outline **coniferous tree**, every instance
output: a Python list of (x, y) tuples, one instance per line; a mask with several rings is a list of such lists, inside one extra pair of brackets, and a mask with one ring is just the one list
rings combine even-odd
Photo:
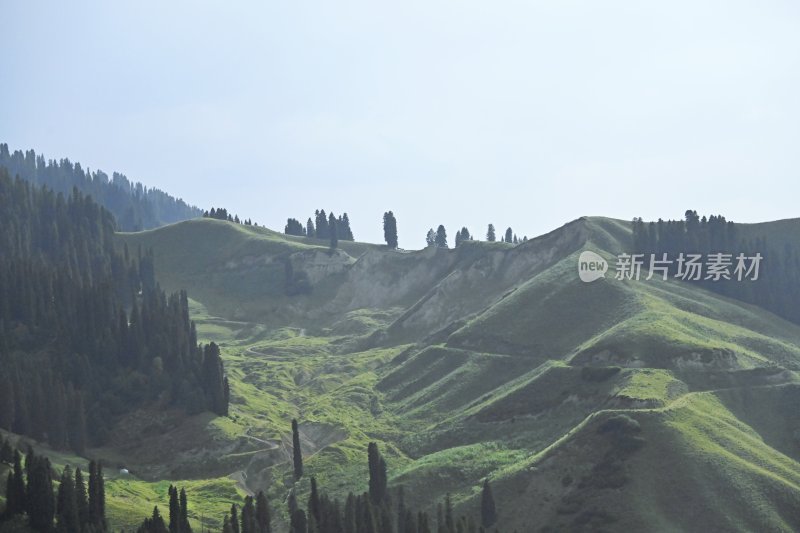
[(303, 476), (303, 465), (302, 452), (300, 440), (298, 423), (296, 419), (292, 420), (293, 455), (294, 477), (297, 481)]
[(329, 247), (331, 251), (335, 250), (338, 246), (338, 234), (337, 219), (332, 212), (329, 217), (328, 229), (329, 237)]
[(231, 507), (231, 520), (230, 522), (233, 533), (240, 533), (240, 526), (237, 506), (234, 502)]
[(168, 528), (170, 533), (181, 533), (180, 505), (179, 501), (177, 488), (170, 484), (168, 491), (169, 501), (169, 523)]
[(169, 533), (166, 525), (158, 510), (158, 506), (155, 506), (152, 513), (151, 517), (145, 519), (142, 525), (137, 529), (137, 533)]
[[(14, 390), (13, 385), (9, 377), (5, 373), (0, 373), (0, 428), (11, 430), (15, 418), (14, 414), (15, 405)], [(4, 328), (0, 327), (0, 352), (7, 351)], [(6, 313), (2, 313), (4, 316)]]
[(370, 442), (368, 446), (369, 485), (369, 495), (373, 504), (378, 505), (382, 504), (386, 500), (388, 479), (387, 474), (387, 466), (385, 461), (381, 455), (375, 442)]
[(488, 227), (487, 231), (486, 240), (489, 242), (495, 242), (496, 238), (495, 229), (493, 224), (489, 224)]
[(426, 237), (426, 246), (428, 247), (432, 247), (436, 245), (436, 233), (432, 228), (428, 230)]
[(289, 235), (300, 236), (305, 236), (305, 229), (301, 223), (297, 219), (289, 218), (284, 229), (285, 234)]
[(78, 467), (75, 471), (75, 483), (74, 481), (75, 490), (76, 504), (78, 512), (79, 520), (82, 529), (86, 528), (90, 523), (89, 514), (89, 506), (87, 493), (81, 469)]
[(291, 518), (290, 529), (290, 533), (308, 533), (308, 523), (305, 512), (303, 510), (297, 509), (292, 513)]
[(89, 488), (88, 492), (89, 518), (90, 524), (98, 531), (106, 531), (104, 481), (101, 463), (96, 461), (90, 461), (89, 466)]
[(387, 245), (390, 249), (398, 249), (398, 242), (397, 221), (392, 211), (386, 211), (383, 216), (383, 222), (384, 238)]
[(308, 504), (308, 512), (309, 518), (313, 517), (318, 524), (321, 518), (321, 504), (316, 479), (313, 475), (310, 482), (311, 487)]
[(20, 452), (15, 449), (14, 456), (14, 464), (13, 471), (8, 473), (8, 479), (6, 489), (6, 514), (9, 516), (25, 513), (27, 508), (26, 497), (26, 489)]
[(443, 225), (439, 225), (436, 233), (435, 240), (435, 245), (440, 248), (448, 248), (447, 236), (446, 231)]
[(255, 508), (256, 517), (257, 533), (271, 533), (271, 518), (267, 499), (263, 491), (259, 491), (256, 500), (256, 510)]
[(349, 216), (345, 213), (337, 219), (338, 238), (341, 240), (354, 241), (354, 238), (350, 224)]
[(486, 528), (493, 526), (497, 520), (497, 513), (494, 499), (488, 479), (485, 479), (483, 485), (481, 497), (481, 525)]
[(315, 228), (314, 223), (310, 217), (309, 217), (306, 224), (306, 236), (310, 238), (315, 238), (316, 236), (316, 232)]
[(445, 499), (445, 507), (444, 511), (445, 513), (444, 517), (445, 525), (448, 531), (452, 533), (455, 533), (456, 529), (455, 526), (455, 522), (453, 512), (452, 502), (449, 492)]
[(509, 243), (509, 244), (513, 243), (513, 233), (512, 228), (508, 227), (505, 233), (505, 237), (504, 242)]
[(0, 462), (10, 465), (13, 465), (14, 457), (14, 451), (11, 445), (10, 440), (4, 439), (0, 448)]
[(241, 513), (241, 533), (257, 533), (257, 528), (255, 512), (255, 508), (252, 496), (247, 496)]
[(57, 507), (56, 528), (59, 533), (67, 533), (80, 532), (81, 527), (73, 475), (69, 465), (64, 468), (60, 481), (57, 498)]
[(55, 515), (55, 502), (51, 466), (49, 458), (36, 456), (32, 458), (29, 470), (26, 499), (29, 522), (33, 529), (43, 532), (49, 532), (52, 528)]
[(192, 529), (189, 522), (188, 517), (188, 505), (187, 496), (184, 488), (181, 488), (179, 496), (180, 512), (180, 528), (183, 533), (191, 533)]
[(229, 515), (227, 514), (226, 514), (223, 521), (222, 533), (233, 533), (233, 529), (231, 524)]
[(324, 210), (315, 211), (316, 221), (316, 237), (319, 239), (328, 239), (330, 238), (328, 217)]

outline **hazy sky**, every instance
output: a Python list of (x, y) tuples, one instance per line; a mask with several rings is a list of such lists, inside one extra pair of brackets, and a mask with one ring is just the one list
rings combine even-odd
[(679, 218), (687, 207), (745, 222), (800, 216), (800, 2), (792, 1), (640, 1), (403, 2), (69, 1), (1, 0), (0, 139), (14, 149), (33, 148), (49, 157), (67, 157), (93, 169), (114, 170), (203, 207), (221, 206), (279, 230), (290, 215), (304, 221), (317, 208), (349, 213), (358, 240), (382, 241), (381, 214), (391, 208), (397, 215), (401, 247), (422, 247), (427, 229), (445, 223), (452, 244), (456, 230), (464, 225), (482, 237), (490, 221), (500, 230), (510, 225), (520, 235), (536, 236), (581, 215)]

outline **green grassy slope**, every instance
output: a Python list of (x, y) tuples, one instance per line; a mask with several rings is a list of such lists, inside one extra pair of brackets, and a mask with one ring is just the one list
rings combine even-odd
[[(175, 472), (156, 464), (150, 477), (176, 476), (238, 483), (240, 492), (265, 488), (284, 521), (283, 501), (293, 485), (287, 451), (289, 418), (300, 419), (308, 473), (317, 476), (323, 488), (338, 496), (366, 487), (365, 447), (370, 440), (378, 441), (388, 457), (392, 485), (405, 484), (410, 503), (426, 507), (451, 492), (460, 510), (474, 514), (482, 478), (493, 479), (503, 528), (567, 530), (787, 530), (800, 524), (787, 510), (798, 500), (798, 420), (794, 412), (800, 360), (800, 328), (761, 309), (678, 282), (602, 280), (586, 285), (577, 278), (577, 255), (588, 248), (609, 258), (626, 249), (631, 235), (627, 221), (587, 217), (517, 247), (477, 242), (449, 251), (392, 252), (372, 245), (346, 243), (339, 254), (328, 256), (325, 244), (212, 220), (198, 220), (121, 238), (121, 242), (155, 248), (159, 280), (169, 289), (189, 288), (201, 337), (221, 343), (233, 390), (231, 418), (196, 419), (182, 430), (198, 445), (172, 449), (168, 435), (149, 438), (127, 448), (118, 445), (102, 452), (144, 467), (156, 461), (140, 449), (160, 449)], [(284, 262), (313, 279), (310, 295), (286, 295)], [(792, 220), (752, 228), (789, 243), (800, 230)], [(626, 414), (639, 429), (601, 429), (608, 418)], [(196, 461), (199, 447), (218, 458)], [(306, 478), (295, 487), (303, 500), (309, 484)]]

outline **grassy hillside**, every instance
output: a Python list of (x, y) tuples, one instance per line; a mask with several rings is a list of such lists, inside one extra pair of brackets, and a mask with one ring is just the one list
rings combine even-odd
[[(202, 338), (220, 343), (232, 386), (232, 415), (225, 419), (196, 418), (171, 431), (140, 432), (134, 420), (130, 432), (146, 436), (99, 451), (145, 471), (153, 482), (174, 476), (223, 484), (235, 483), (241, 493), (265, 488), (282, 522), (286, 496), (293, 487), (304, 502), (308, 479), (294, 485), (288, 460), (289, 419), (299, 418), (308, 474), (317, 476), (323, 489), (338, 497), (366, 488), (366, 443), (377, 440), (388, 457), (391, 486), (404, 485), (411, 504), (429, 508), (450, 492), (460, 511), (475, 515), (482, 479), (492, 479), (500, 513), (500, 527), (521, 530), (785, 530), (800, 527), (797, 516), (788, 511), (798, 500), (798, 419), (791, 407), (799, 397), (800, 328), (759, 308), (678, 282), (601, 280), (586, 285), (577, 278), (577, 256), (587, 248), (609, 259), (629, 247), (631, 234), (627, 221), (586, 217), (516, 247), (495, 243), (469, 243), (454, 250), (390, 251), (374, 245), (346, 243), (332, 256), (324, 243), (212, 220), (189, 221), (150, 232), (120, 235), (120, 244), (155, 249), (159, 280), (169, 289), (187, 288), (194, 300), (192, 310)], [(774, 233), (776, 241), (790, 242), (800, 229), (795, 221), (783, 221), (741, 230)], [(309, 276), (310, 293), (288, 294), (286, 263)]]

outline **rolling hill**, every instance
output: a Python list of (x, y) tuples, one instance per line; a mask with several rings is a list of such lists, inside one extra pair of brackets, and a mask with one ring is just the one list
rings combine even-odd
[[(300, 419), (308, 468), (328, 492), (338, 496), (366, 488), (363, 454), (367, 441), (378, 441), (387, 452), (392, 486), (404, 485), (412, 505), (428, 506), (451, 493), (459, 511), (475, 515), (483, 479), (493, 482), (502, 530), (537, 531), (587, 530), (786, 531), (800, 528), (800, 422), (796, 413), (800, 394), (800, 327), (757, 307), (677, 281), (619, 281), (610, 276), (587, 285), (577, 278), (577, 256), (589, 249), (609, 259), (628, 248), (632, 232), (627, 221), (584, 217), (521, 245), (469, 241), (452, 250), (391, 251), (376, 245), (344, 243), (332, 254), (324, 242), (209, 219), (193, 220), (146, 232), (118, 235), (120, 246), (153, 248), (159, 281), (167, 290), (188, 289), (200, 337), (221, 343), (232, 386), (231, 417), (196, 423), (172, 443), (156, 431), (137, 438), (100, 452), (138, 466), (150, 477), (219, 478), (230, 474), (244, 492), (265, 487), (278, 508), (292, 486), (286, 443), (289, 417)], [(788, 246), (799, 246), (800, 220), (740, 226), (745, 234), (765, 235)], [(299, 272), (308, 281), (309, 291), (292, 290)], [(157, 449), (160, 459), (141, 452)]]

